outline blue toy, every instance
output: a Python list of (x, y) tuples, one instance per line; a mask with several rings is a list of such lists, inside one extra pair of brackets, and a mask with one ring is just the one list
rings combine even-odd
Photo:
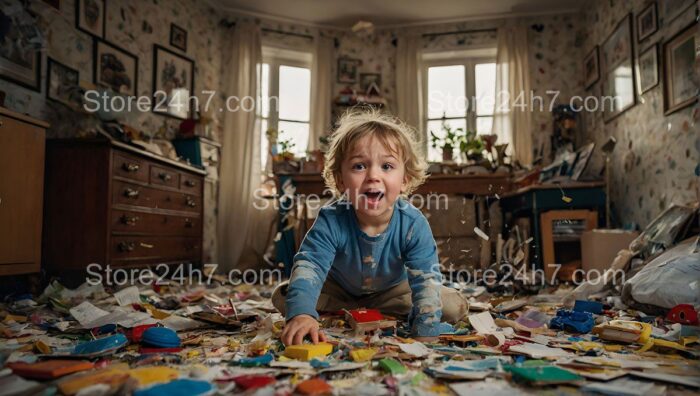
[(559, 329), (576, 333), (587, 333), (591, 331), (594, 325), (594, 322), (592, 314), (587, 312), (578, 312), (564, 309), (560, 309), (557, 313), (555, 317), (550, 320), (550, 329)]
[(141, 340), (142, 343), (157, 348), (175, 348), (180, 346), (180, 340), (175, 331), (171, 329), (163, 327), (151, 327), (143, 332)]
[(98, 339), (80, 344), (74, 347), (73, 351), (73, 355), (92, 356), (98, 356), (108, 354), (113, 352), (128, 344), (128, 340), (125, 335), (122, 333)]

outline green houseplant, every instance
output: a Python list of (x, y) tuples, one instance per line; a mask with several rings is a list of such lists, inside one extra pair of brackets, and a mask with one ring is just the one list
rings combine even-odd
[(442, 152), (443, 161), (453, 161), (453, 151), (455, 147), (461, 147), (465, 139), (463, 134), (464, 130), (463, 128), (458, 128), (454, 129), (448, 125), (445, 119), (443, 119), (441, 126), (444, 136), (442, 137), (437, 136), (432, 130), (430, 131), (431, 137), (431, 146), (434, 148), (440, 148)]

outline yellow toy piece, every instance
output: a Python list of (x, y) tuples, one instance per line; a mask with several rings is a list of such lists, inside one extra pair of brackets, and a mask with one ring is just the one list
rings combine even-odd
[(361, 349), (355, 349), (350, 352), (350, 356), (354, 362), (365, 362), (371, 360), (373, 356), (377, 353), (377, 350), (373, 348), (365, 348)]
[(295, 359), (304, 361), (308, 361), (316, 357), (321, 356), (325, 356), (331, 353), (333, 349), (333, 345), (328, 343), (320, 343), (316, 344), (309, 344), (295, 345), (289, 346), (285, 349), (284, 356)]

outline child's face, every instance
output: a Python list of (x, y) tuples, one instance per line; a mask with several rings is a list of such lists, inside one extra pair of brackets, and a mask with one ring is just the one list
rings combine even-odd
[(392, 150), (388, 150), (381, 142), (371, 134), (360, 139), (345, 157), (341, 165), (341, 175), (340, 186), (342, 191), (346, 192), (349, 199), (359, 217), (381, 217), (392, 213), (393, 205), (405, 186), (405, 170), (403, 162), (399, 156), (396, 144), (392, 142)]

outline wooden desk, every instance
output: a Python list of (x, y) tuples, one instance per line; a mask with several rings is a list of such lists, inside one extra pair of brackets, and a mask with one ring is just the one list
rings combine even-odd
[[(505, 193), (501, 197), (500, 202), (502, 210), (504, 226), (512, 223), (516, 217), (529, 217), (530, 219), (535, 246), (534, 251), (536, 255), (531, 262), (537, 264), (539, 268), (543, 268), (542, 229), (540, 215), (544, 212), (555, 210), (565, 210), (588, 209), (597, 211), (599, 224), (604, 224), (605, 214), (605, 194), (604, 189), (605, 183), (601, 181), (594, 181), (590, 182), (567, 182), (558, 184), (546, 183), (528, 186), (517, 190)], [(511, 221), (507, 222), (509, 216)]]

